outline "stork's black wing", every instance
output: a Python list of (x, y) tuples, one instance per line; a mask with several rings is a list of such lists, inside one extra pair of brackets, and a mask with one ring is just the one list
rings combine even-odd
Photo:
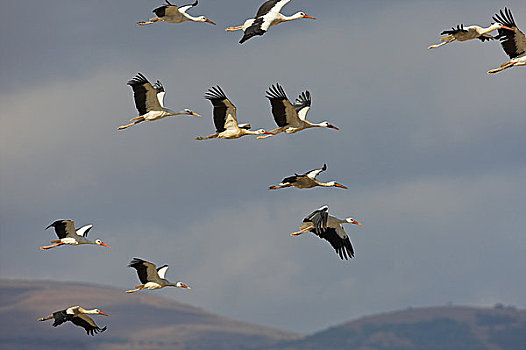
[(153, 84), (153, 87), (156, 91), (157, 93), (164, 92), (165, 92), (163, 84), (158, 80)]
[(88, 335), (92, 335), (97, 334), (100, 332), (104, 332), (107, 328), (108, 327), (103, 327), (102, 329), (96, 325), (94, 321), (88, 316), (84, 314), (80, 314), (71, 318), (71, 322), (78, 326), (83, 327), (86, 331)]
[[(304, 108), (311, 107), (312, 100), (311, 99), (311, 95), (309, 91), (308, 90), (306, 91), (301, 93), (295, 102), (294, 107), (300, 118), (301, 119), (305, 120), (305, 118), (302, 118), (302, 116), (301, 112)], [(306, 110), (304, 114), (306, 117)]]
[[(136, 269), (138, 274), (139, 279), (141, 283), (146, 284), (148, 281), (148, 264), (152, 264), (148, 262), (138, 258), (134, 258), (129, 264), (128, 266)], [(155, 269), (155, 264), (154, 267)]]
[(450, 30), (446, 30), (441, 33), (441, 35), (451, 35), (456, 34), (460, 32), (466, 32), (468, 31), (464, 29), (464, 25), (462, 23), (461, 25), (457, 25), (457, 28), (452, 27), (452, 29)]
[(242, 44), (246, 41), (255, 36), (260, 36), (266, 33), (266, 31), (263, 26), (264, 22), (264, 18), (263, 17), (259, 17), (255, 19), (255, 20), (252, 24), (252, 25), (245, 29), (244, 34), (242, 38), (239, 43)]
[(66, 322), (71, 320), (72, 315), (68, 315), (65, 308), (65, 310), (58, 311), (53, 313), (53, 315), (54, 321), (53, 326), (56, 327)]
[(61, 239), (65, 238), (68, 234), (72, 235), (76, 235), (76, 231), (74, 226), (74, 222), (71, 220), (58, 220), (50, 224), (47, 228), (46, 226), (46, 230), (51, 227), (54, 227), (56, 233), (59, 239)]
[(344, 238), (340, 237), (337, 233), (335, 228), (329, 227), (324, 231), (317, 233), (314, 229), (310, 231), (314, 233), (319, 237), (328, 241), (343, 261), (343, 259), (347, 260), (354, 257), (354, 250), (351, 242), (348, 236)]
[(266, 96), (270, 101), (272, 108), (272, 113), (275, 121), (278, 126), (281, 127), (287, 126), (297, 119), (299, 120), (297, 113), (294, 107), (290, 102), (282, 86), (278, 84), (275, 84), (268, 89)]
[(205, 97), (206, 99), (210, 100), (214, 108), (213, 115), (214, 113), (214, 123), (216, 128), (216, 132), (219, 133), (224, 131), (228, 128), (237, 127), (236, 108), (226, 96), (224, 92), (219, 85), (211, 88), (206, 92)]
[(517, 57), (526, 52), (526, 36), (518, 29), (510, 9), (506, 8), (504, 10), (500, 10), (500, 14), (496, 14), (492, 19), (514, 30), (509, 30), (502, 28), (498, 29), (498, 36), (495, 37), (501, 41), (501, 45), (508, 56), (513, 59)]
[(329, 210), (328, 206), (324, 206), (315, 211), (308, 216), (304, 218), (303, 222), (305, 223), (310, 222), (314, 225), (313, 231), (314, 233), (318, 234), (326, 230), (327, 230), (328, 208)]
[(143, 115), (152, 110), (163, 110), (158, 100), (156, 90), (142, 73), (138, 73), (134, 78), (128, 81), (127, 85), (130, 85), (134, 93), (134, 98), (136, 107), (140, 115)]
[(260, 6), (256, 15), (256, 19), (258, 17), (260, 17), (265, 15), (272, 10), (272, 8), (281, 0), (268, 0)]

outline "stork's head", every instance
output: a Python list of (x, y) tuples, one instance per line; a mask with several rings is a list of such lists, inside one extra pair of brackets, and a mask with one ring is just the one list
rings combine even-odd
[(183, 288), (188, 289), (190, 290), (191, 288), (184, 283), (180, 281), (178, 282), (177, 282), (175, 286), (179, 288)]
[(259, 135), (274, 135), (276, 134), (267, 131), (263, 129), (258, 129), (257, 131), (256, 129), (256, 134)]
[(325, 121), (320, 124), (321, 126), (337, 130), (341, 130), (339, 128), (331, 124), (327, 121)]
[(313, 17), (308, 15), (303, 12), (299, 12), (294, 16), (297, 16), (299, 18), (303, 18), (315, 20), (317, 19)]
[(354, 219), (350, 217), (344, 220), (348, 223), (354, 224), (360, 226), (361, 226), (363, 225)]
[(200, 16), (197, 18), (197, 22), (198, 21), (209, 23), (213, 25), (215, 25), (217, 24), (208, 19), (204, 16)]
[(94, 309), (90, 310), (84, 310), (83, 314), (84, 313), (89, 314), (98, 314), (106, 316), (110, 316), (106, 313), (101, 311), (102, 310), (97, 309)]
[(95, 239), (95, 244), (103, 246), (110, 248), (110, 246), (106, 244), (99, 239), (97, 239), (96, 241)]
[(329, 186), (337, 187), (345, 189), (347, 189), (349, 188), (341, 184), (336, 182), (337, 181), (330, 181), (329, 183), (328, 181)]
[(488, 29), (492, 28), (491, 29), (493, 30), (498, 29), (502, 29), (500, 28), (513, 31), (513, 29), (504, 25), (500, 23), (492, 23), (492, 24)]
[(184, 109), (182, 113), (187, 115), (192, 116), (200, 117), (202, 116), (194, 112), (189, 109)]

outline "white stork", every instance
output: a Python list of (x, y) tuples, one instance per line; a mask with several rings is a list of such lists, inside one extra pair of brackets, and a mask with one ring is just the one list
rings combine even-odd
[(488, 71), (488, 74), (493, 74), (508, 68), (515, 66), (526, 66), (526, 37), (524, 33), (518, 29), (511, 12), (508, 8), (504, 8), (504, 13), (501, 9), (500, 14), (498, 14), (493, 17), (494, 20), (505, 25), (500, 29), (498, 30), (499, 34), (496, 38), (500, 40), (502, 47), (511, 60), (503, 64), (498, 68)]
[(104, 246), (110, 248), (110, 246), (104, 243), (99, 239), (92, 241), (88, 240), (87, 236), (93, 225), (86, 225), (77, 230), (75, 228), (73, 220), (58, 220), (47, 226), (46, 230), (50, 228), (50, 227), (54, 227), (56, 233), (59, 239), (50, 241), (50, 243), (55, 243), (48, 246), (44, 246), (40, 247), (40, 250), (46, 250), (66, 244), (67, 245), (79, 245), (88, 244)]
[(303, 12), (299, 12), (291, 16), (283, 16), (280, 12), (283, 7), (292, 0), (268, 0), (259, 9), (255, 17), (251, 19), (246, 20), (244, 24), (240, 26), (226, 28), (226, 31), (233, 31), (242, 30), (244, 31), (244, 35), (240, 42), (241, 44), (253, 37), (258, 35), (262, 35), (266, 33), (270, 27), (283, 22), (304, 18), (313, 19), (317, 19), (308, 15)]
[[(266, 96), (270, 101), (272, 108), (272, 113), (278, 128), (270, 131), (271, 134), (275, 134), (283, 132), (290, 134), (298, 132), (308, 128), (323, 127), (338, 130), (340, 129), (326, 121), (319, 123), (312, 123), (306, 120), (307, 114), (311, 106), (311, 96), (309, 91), (303, 92), (296, 100), (294, 105), (289, 101), (283, 88), (278, 83), (269, 88)], [(270, 134), (265, 136), (259, 136), (258, 139), (263, 139), (271, 136)]]
[(179, 112), (175, 112), (169, 109), (164, 107), (164, 88), (159, 81), (156, 82), (155, 87), (149, 82), (143, 74), (139, 73), (126, 84), (129, 85), (133, 88), (135, 104), (140, 116), (129, 119), (132, 123), (118, 127), (118, 131), (145, 121), (155, 121), (170, 116), (186, 115), (200, 117), (200, 115), (188, 109)]
[(39, 318), (38, 321), (44, 321), (54, 319), (53, 327), (56, 327), (70, 320), (72, 323), (85, 329), (88, 335), (92, 335), (105, 331), (108, 327), (99, 328), (91, 318), (86, 315), (91, 314), (96, 314), (101, 315), (108, 316), (108, 314), (103, 312), (98, 309), (87, 310), (79, 306), (73, 306), (63, 310), (55, 312), (47, 317)]
[(273, 135), (273, 134), (262, 129), (254, 131), (250, 131), (251, 125), (249, 124), (238, 124), (236, 112), (236, 108), (226, 96), (221, 87), (217, 86), (209, 89), (205, 95), (206, 99), (210, 100), (213, 106), (214, 122), (216, 129), (216, 133), (205, 137), (196, 137), (196, 140), (205, 140), (213, 138), (232, 139), (236, 139), (246, 135), (261, 135), (266, 134)]
[(138, 258), (134, 258), (128, 266), (136, 269), (139, 279), (142, 284), (135, 287), (135, 289), (126, 291), (126, 293), (132, 293), (146, 288), (150, 290), (156, 289), (160, 289), (168, 286), (181, 288), (192, 289), (182, 282), (172, 283), (164, 278), (167, 270), (168, 270), (168, 265), (164, 265), (156, 269), (156, 265), (152, 263)]
[(325, 183), (318, 180), (316, 178), (319, 174), (327, 169), (326, 163), (322, 168), (312, 170), (304, 174), (296, 174), (287, 178), (283, 179), (281, 183), (277, 185), (268, 187), (270, 190), (274, 190), (289, 187), (295, 187), (301, 189), (305, 189), (312, 188), (317, 186), (328, 187), (337, 187), (341, 188), (348, 189), (347, 187), (334, 181), (330, 181)]
[(450, 43), (454, 41), (459, 41), (461, 42), (474, 39), (478, 39), (483, 42), (494, 39), (496, 38), (488, 34), (493, 31), (505, 27), (500, 23), (495, 23), (486, 28), (475, 25), (464, 27), (463, 23), (455, 28), (454, 27), (450, 30), (446, 30), (441, 33), (441, 35), (447, 35), (440, 39), (441, 44), (435, 44), (428, 47), (428, 49), (438, 48), (439, 47)]
[(152, 18), (148, 21), (141, 21), (136, 23), (139, 25), (144, 25), (162, 21), (170, 23), (180, 23), (188, 21), (199, 22), (204, 22), (209, 23), (215, 25), (215, 23), (203, 16), (196, 17), (190, 16), (187, 12), (189, 9), (198, 5), (198, 0), (197, 0), (192, 4), (186, 5), (179, 7), (170, 3), (168, 0), (165, 0), (167, 4), (157, 8), (152, 11), (158, 17)]
[(352, 218), (348, 218), (341, 220), (328, 214), (328, 206), (323, 206), (306, 217), (304, 219), (300, 227), (300, 231), (291, 233), (291, 236), (297, 236), (310, 231), (319, 237), (328, 241), (338, 254), (342, 260), (352, 258), (354, 257), (354, 250), (350, 239), (344, 230), (342, 224), (345, 223), (349, 223), (361, 226), (363, 225)]

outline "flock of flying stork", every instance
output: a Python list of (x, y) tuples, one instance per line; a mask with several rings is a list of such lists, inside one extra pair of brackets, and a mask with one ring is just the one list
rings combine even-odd
[[(312, 123), (306, 120), (307, 114), (311, 106), (311, 95), (309, 91), (302, 92), (292, 105), (282, 86), (276, 83), (268, 89), (266, 96), (270, 101), (273, 118), (279, 128), (269, 131), (262, 129), (252, 131), (249, 123), (238, 124), (235, 106), (228, 98), (220, 86), (211, 87), (204, 96), (213, 104), (213, 120), (217, 132), (205, 137), (197, 137), (196, 140), (205, 140), (214, 138), (229, 139), (236, 139), (246, 135), (257, 135), (260, 140), (283, 132), (291, 134), (310, 128), (322, 127), (340, 130), (326, 121), (319, 123)], [(487, 73), (492, 74), (511, 67), (526, 65), (526, 37), (516, 26), (511, 11), (506, 8), (492, 18), (497, 22), (486, 28), (475, 26), (466, 27), (462, 25), (442, 32), (441, 44), (431, 45), (429, 49), (439, 47), (455, 41), (464, 41), (472, 39), (488, 40), (498, 39), (511, 60)], [(130, 123), (117, 128), (122, 130), (145, 121), (155, 121), (166, 117), (184, 115), (202, 117), (189, 109), (176, 112), (164, 106), (165, 88), (159, 80), (152, 85), (143, 74), (139, 73), (127, 83), (133, 89), (135, 104), (140, 116), (132, 118)], [(328, 214), (329, 207), (325, 205), (306, 216), (300, 226), (300, 230), (289, 235), (293, 237), (310, 232), (328, 241), (342, 260), (353, 258), (355, 254), (353, 246), (343, 227), (344, 223), (363, 225), (353, 218), (339, 219)], [(316, 19), (301, 12), (288, 16), (281, 15), (280, 10), (291, 0), (268, 0), (260, 7), (255, 17), (248, 20), (241, 26), (227, 28), (226, 31), (242, 30), (244, 34), (240, 44), (255, 36), (265, 34), (269, 28), (282, 22), (303, 18)], [(155, 264), (135, 257), (128, 266), (136, 270), (141, 284), (125, 293), (132, 293), (145, 289), (153, 290), (170, 286), (188, 289), (192, 289), (181, 281), (173, 283), (164, 278), (169, 265), (157, 268)], [(40, 250), (47, 250), (64, 245), (84, 245), (89, 244), (110, 247), (99, 239), (91, 241), (86, 237), (94, 225), (86, 225), (76, 230), (73, 220), (58, 220), (49, 225), (46, 229), (53, 227), (59, 239), (51, 241), (52, 245), (42, 246)], [(78, 306), (73, 306), (37, 320), (42, 321), (53, 319), (55, 327), (69, 321), (84, 328), (90, 336), (106, 330), (97, 326), (88, 314), (108, 315), (97, 309), (88, 310)], [(138, 22), (137, 25), (145, 25), (162, 21), (170, 23), (179, 23), (187, 21), (215, 23), (203, 16), (193, 17), (186, 12), (198, 4), (197, 0), (192, 4), (179, 7), (166, 0), (166, 4), (153, 10), (156, 16), (147, 21)], [(335, 181), (323, 182), (317, 180), (318, 175), (328, 169), (325, 163), (322, 168), (315, 169), (303, 174), (295, 174), (284, 179), (277, 185), (269, 186), (270, 191), (290, 187), (305, 189), (316, 187), (335, 187), (347, 189), (347, 187)], [(497, 29), (499, 34), (495, 37), (487, 34)]]

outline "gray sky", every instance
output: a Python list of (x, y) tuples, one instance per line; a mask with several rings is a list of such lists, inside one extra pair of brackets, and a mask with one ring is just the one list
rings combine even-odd
[[(193, 289), (189, 292), (174, 289), (154, 292), (230, 317), (299, 332), (312, 332), (367, 314), (402, 308), (446, 304), (492, 305), (498, 301), (526, 308), (524, 213), (526, 209), (526, 129), (524, 87), (526, 68), (514, 68), (490, 77), (485, 72), (508, 60), (498, 43), (454, 43), (430, 52), (425, 47), (438, 41), (440, 32), (460, 23), (488, 25), (494, 13), (505, 6), (511, 7), (520, 28), (526, 29), (525, 1), (293, 1), (282, 11), (288, 15), (301, 10), (318, 18), (279, 25), (263, 36), (238, 45), (241, 33), (224, 33), (224, 27), (241, 24), (256, 11), (261, 1), (203, 1), (190, 12), (211, 18), (218, 26), (197, 23), (138, 25), (134, 22), (149, 18), (161, 1), (117, 0), (109, 1), (0, 1), (0, 74), (4, 83), (0, 87), (1, 222), (0, 277), (91, 282), (125, 288), (136, 285), (136, 274), (125, 265), (135, 256), (171, 266), (167, 278), (186, 281)], [(208, 88), (219, 83), (238, 108), (238, 118), (258, 128), (274, 127), (264, 90), (280, 81), (291, 100), (308, 88), (314, 97), (309, 121), (329, 120), (342, 130), (313, 130), (261, 140), (247, 137), (239, 140), (198, 142), (193, 137), (212, 133), (211, 104), (202, 97)], [(189, 106), (205, 118), (174, 118), (117, 132), (116, 127), (136, 114), (130, 89), (125, 83), (138, 72), (164, 83), (167, 92), (165, 104), (178, 110)], [(289, 237), (306, 214), (326, 203), (334, 216), (357, 218), (365, 226), (348, 228), (358, 256), (351, 261), (341, 261), (329, 245), (315, 236)], [(89, 236), (102, 239), (113, 247), (65, 247), (41, 253), (37, 248), (55, 237), (43, 228), (60, 218), (73, 218), (78, 225), (95, 224)], [(321, 180), (338, 180), (351, 190), (328, 189), (268, 191), (266, 187), (289, 175), (318, 167), (329, 164)]]

